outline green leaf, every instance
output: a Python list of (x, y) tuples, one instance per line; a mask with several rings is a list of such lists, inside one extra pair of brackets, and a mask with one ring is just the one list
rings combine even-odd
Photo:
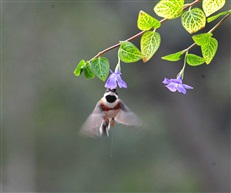
[(216, 53), (218, 46), (218, 41), (214, 38), (211, 37), (206, 44), (201, 45), (201, 49), (203, 57), (205, 60), (206, 64), (209, 64), (212, 60)]
[(118, 53), (119, 57), (121, 60), (122, 61), (126, 63), (130, 63), (135, 62), (141, 59), (142, 57), (142, 55), (140, 51), (135, 45), (130, 42), (121, 42), (120, 47)]
[(192, 66), (198, 66), (204, 63), (205, 61), (205, 59), (201, 57), (194, 54), (187, 54), (186, 59), (187, 63)]
[(159, 33), (151, 31), (148, 31), (144, 33), (141, 38), (141, 44), (140, 42), (141, 48), (141, 52), (143, 56), (142, 60), (144, 61), (142, 62), (147, 62), (155, 53), (158, 49), (160, 45), (161, 39)]
[(229, 14), (231, 14), (231, 10), (227, 10), (229, 11), (225, 11), (218, 14), (210, 17), (208, 18), (207, 19), (208, 24), (209, 23), (215, 20), (221, 16)]
[(74, 71), (75, 76), (80, 76), (86, 63), (85, 60), (81, 60)]
[(154, 8), (154, 11), (158, 16), (169, 19), (173, 19), (178, 17), (182, 14), (184, 5), (184, 0), (162, 0), (158, 2)]
[(204, 12), (199, 8), (194, 8), (184, 12), (181, 17), (181, 21), (183, 26), (186, 30), (187, 31), (191, 34), (196, 32), (205, 27), (206, 23), (206, 18)]
[(199, 46), (201, 46), (201, 49), (203, 57), (205, 60), (206, 64), (209, 64), (215, 55), (216, 52), (218, 47), (218, 43), (216, 39), (211, 36), (214, 34), (210, 33), (202, 33), (204, 34), (200, 34), (192, 36), (193, 39), (195, 43)]
[(162, 57), (163, 60), (172, 61), (177, 61), (181, 59), (183, 52), (184, 51), (181, 51), (168, 55)]
[(87, 79), (94, 78), (95, 76), (95, 75), (92, 70), (91, 67), (91, 63), (88, 61), (87, 60), (85, 67), (83, 68), (85, 76)]
[(212, 36), (212, 33), (203, 33), (201, 34), (200, 34), (192, 36), (192, 38), (197, 45), (200, 46), (206, 44)]
[(206, 17), (207, 17), (220, 9), (225, 5), (226, 0), (203, 0), (202, 3), (202, 7), (205, 13)]
[(96, 76), (103, 81), (105, 81), (109, 73), (110, 66), (109, 63), (108, 59), (104, 57), (100, 57), (93, 59), (91, 64), (91, 68)]
[(137, 27), (141, 30), (151, 30), (149, 29), (154, 28), (156, 29), (160, 27), (161, 25), (161, 23), (159, 21), (148, 14), (141, 10), (139, 13), (137, 23)]

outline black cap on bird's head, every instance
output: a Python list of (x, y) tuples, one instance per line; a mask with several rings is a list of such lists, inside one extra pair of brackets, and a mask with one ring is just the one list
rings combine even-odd
[(106, 93), (108, 92), (112, 92), (118, 94), (116, 89), (111, 89), (107, 88), (105, 92)]
[(105, 92), (105, 93), (109, 93), (110, 92), (111, 93), (115, 93), (118, 97), (118, 93), (116, 89), (113, 89), (107, 88)]

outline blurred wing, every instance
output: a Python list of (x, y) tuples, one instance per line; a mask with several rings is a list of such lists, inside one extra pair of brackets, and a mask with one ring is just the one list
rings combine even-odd
[(121, 109), (115, 118), (116, 122), (129, 126), (141, 126), (142, 124), (142, 123), (139, 117), (133, 112), (121, 101), (120, 100), (121, 108)]
[(103, 116), (102, 109), (99, 101), (96, 105), (96, 106), (93, 111), (89, 116), (82, 126), (79, 132), (80, 135), (82, 136), (91, 137), (95, 137), (100, 136), (99, 128), (101, 124), (103, 119), (102, 118)]

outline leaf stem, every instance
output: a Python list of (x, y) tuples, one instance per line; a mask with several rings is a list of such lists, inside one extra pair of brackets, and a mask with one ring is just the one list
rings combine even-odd
[[(90, 62), (95, 58), (96, 58), (111, 50), (116, 48), (120, 46), (121, 43), (118, 43), (114, 45), (107, 48), (100, 52), (91, 59), (88, 61)], [(145, 30), (142, 31), (127, 39), (122, 42), (126, 41), (124, 42), (130, 41), (137, 38), (138, 37), (139, 37), (145, 33), (147, 31)], [(191, 3), (186, 5), (183, 9), (184, 10), (200, 2), (202, 0), (196, 0)], [(164, 19), (161, 20), (160, 23), (163, 23), (169, 19), (164, 18)]]

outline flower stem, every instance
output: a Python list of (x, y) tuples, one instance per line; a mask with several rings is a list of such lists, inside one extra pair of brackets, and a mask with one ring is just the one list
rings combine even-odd
[(120, 71), (121, 73), (121, 67), (120, 62), (119, 51), (118, 53), (118, 62), (115, 68), (115, 71), (114, 72)]
[(184, 71), (186, 66), (186, 62), (187, 58), (186, 59), (188, 52), (188, 50), (185, 54), (184, 60), (184, 64), (180, 72), (178, 73), (177, 78), (180, 76), (182, 77), (182, 81), (184, 77)]
[[(107, 48), (100, 52), (88, 61), (90, 62), (95, 58), (96, 58), (111, 50), (116, 48), (120, 46), (121, 43), (118, 43), (112, 46)], [(138, 37), (139, 37), (145, 33), (147, 31), (145, 30), (144, 30), (140, 32), (127, 39), (122, 42), (125, 42), (130, 41), (137, 38)], [(202, 0), (196, 0), (192, 2), (193, 3), (188, 4), (183, 8), (184, 10), (200, 2)], [(164, 19), (161, 20), (160, 23), (163, 23), (169, 19), (164, 18)]]

